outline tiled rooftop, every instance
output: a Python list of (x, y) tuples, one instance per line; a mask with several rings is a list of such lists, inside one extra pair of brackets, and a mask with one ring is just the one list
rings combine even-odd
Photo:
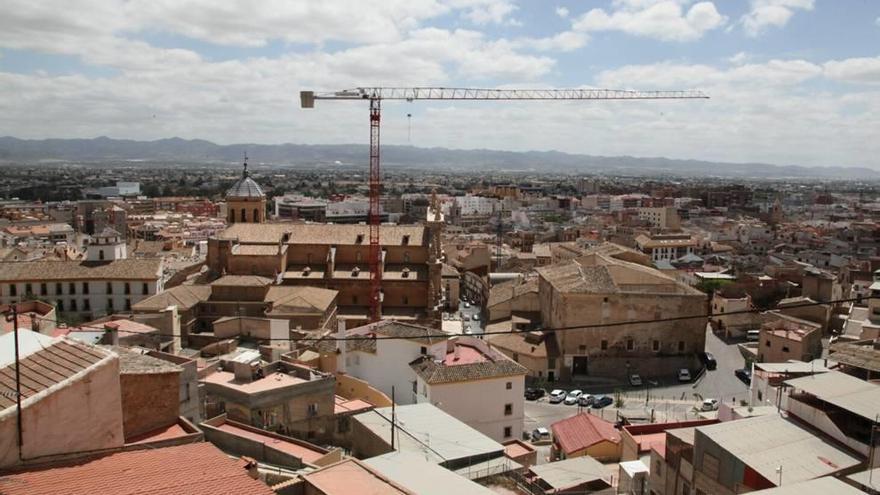
[(223, 495), (270, 495), (274, 492), (266, 485), (250, 477), (240, 464), (209, 443), (200, 442), (192, 444), (163, 448), (122, 452), (86, 460), (77, 460), (19, 472), (0, 477), (0, 493), (7, 495), (92, 495), (96, 494), (131, 495)]

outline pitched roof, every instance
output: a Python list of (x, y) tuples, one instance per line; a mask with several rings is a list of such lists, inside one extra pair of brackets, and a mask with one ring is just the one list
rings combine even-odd
[(367, 495), (396, 494), (410, 494), (414, 493), (393, 482), (373, 468), (353, 458), (349, 458), (301, 476), (306, 483), (318, 489), (320, 493), (327, 495), (347, 495), (358, 493)]
[(354, 335), (380, 334), (391, 337), (407, 339), (428, 343), (435, 343), (439, 341), (448, 339), (449, 335), (440, 330), (432, 328), (414, 324), (391, 320), (385, 320), (352, 329), (347, 333)]
[(273, 281), (271, 278), (254, 275), (225, 275), (211, 282), (210, 286), (242, 286), (261, 287), (271, 285)]
[(174, 373), (182, 373), (182, 368), (174, 363), (150, 356), (136, 350), (137, 349), (111, 345), (101, 347), (112, 351), (119, 356), (120, 374), (151, 374)]
[(305, 286), (271, 286), (268, 291), (265, 300), (273, 303), (272, 311), (268, 312), (267, 315), (289, 312), (326, 312), (338, 295), (338, 291), (334, 290)]
[(788, 484), (827, 475), (858, 465), (860, 461), (855, 457), (817, 436), (796, 423), (777, 414), (761, 416), (720, 423), (696, 428), (695, 439), (699, 445), (701, 435), (707, 437), (713, 442), (740, 460), (766, 479), (773, 480), (778, 478), (777, 469), (779, 465), (784, 465), (784, 476)]
[(610, 484), (610, 474), (605, 466), (590, 456), (580, 456), (574, 458), (533, 466), (528, 469), (538, 476), (555, 491), (578, 487), (583, 484), (600, 480), (605, 481)]
[(79, 261), (54, 261), (0, 262), (0, 281), (22, 281), (49, 282), (67, 280), (157, 280), (160, 275), (161, 259), (121, 259), (110, 261), (101, 262)]
[(610, 257), (603, 254), (594, 253), (586, 255), (575, 260), (570, 260), (537, 269), (538, 273), (558, 291), (566, 292), (604, 294), (617, 293), (643, 293), (689, 295), (705, 297), (703, 293), (680, 282), (656, 269), (635, 263)]
[[(278, 243), (286, 232), (290, 234), (288, 244), (293, 245), (309, 244), (322, 245), (360, 245), (369, 246), (369, 225), (328, 224), (304, 224), (283, 222), (263, 224), (238, 223), (230, 226), (219, 235), (223, 239), (238, 239), (240, 243), (248, 244), (261, 243)], [(380, 245), (394, 245), (427, 246), (429, 237), (427, 229), (424, 225), (380, 225)]]
[(491, 288), (489, 298), (487, 303), (487, 307), (492, 307), (511, 300), (526, 293), (538, 293), (538, 280), (533, 278), (523, 282), (516, 280), (510, 281), (496, 285)]
[(149, 297), (131, 306), (134, 311), (156, 311), (164, 309), (170, 306), (178, 306), (179, 310), (184, 311), (188, 310), (195, 306), (200, 302), (208, 300), (211, 294), (211, 287), (207, 285), (181, 285), (166, 290), (158, 294)]
[[(106, 350), (67, 339), (51, 339), (27, 330), (20, 330), (20, 338), (29, 342), (36, 340), (36, 346), (27, 344), (25, 349), (20, 348), (21, 393), (24, 400), (33, 397), (50, 388), (68, 380), (84, 370), (92, 367), (105, 360), (114, 359), (114, 355)], [(14, 364), (4, 359), (0, 371), (0, 411), (16, 405), (15, 396), (16, 388)], [(13, 346), (12, 341), (14, 336), (11, 332), (0, 337), (0, 347), (10, 350)]]
[(786, 384), (820, 399), (871, 421), (875, 421), (877, 413), (880, 409), (880, 386), (837, 371), (827, 372), (784, 381)]
[(64, 463), (56, 463), (47, 467), (31, 469), (0, 477), (0, 493), (7, 495), (47, 495), (59, 493), (74, 495), (88, 495), (98, 493), (112, 493), (116, 495), (172, 495), (184, 493), (192, 495), (230, 494), (269, 495), (274, 493), (268, 486), (250, 477), (239, 462), (230, 458), (210, 443), (200, 442), (191, 444), (162, 448), (121, 452), (85, 460), (79, 459)]
[(870, 370), (874, 372), (880, 371), (880, 348), (875, 348), (871, 345), (862, 345), (851, 343), (836, 343), (831, 345), (829, 357), (839, 363), (849, 366)]
[[(411, 369), (427, 383), (432, 385), (484, 379), (496, 378), (526, 374), (528, 370), (523, 366), (506, 357), (498, 351), (492, 350), (486, 353), (466, 345), (455, 343), (454, 347), (465, 348), (472, 354), (479, 353), (479, 358), (460, 364), (455, 364), (454, 360), (447, 359), (442, 362), (437, 363), (432, 355), (421, 356), (410, 364)], [(448, 351), (447, 356), (458, 351)]]
[(551, 427), (554, 439), (567, 455), (584, 449), (604, 441), (618, 444), (621, 439), (620, 432), (615, 428), (613, 423), (607, 421), (597, 416), (585, 413), (581, 413), (575, 416), (553, 423)]

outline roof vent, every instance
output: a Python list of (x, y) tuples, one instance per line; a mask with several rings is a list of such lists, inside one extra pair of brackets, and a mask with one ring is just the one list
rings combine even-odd
[(352, 277), (356, 277), (359, 275), (360, 269), (359, 267), (354, 267), (352, 270), (352, 274), (351, 272)]
[(408, 267), (404, 267), (401, 274), (402, 278), (408, 278), (410, 273), (410, 269)]
[(306, 266), (303, 270), (302, 274), (303, 276), (307, 276), (310, 274), (311, 270), (312, 269), (308, 266)]

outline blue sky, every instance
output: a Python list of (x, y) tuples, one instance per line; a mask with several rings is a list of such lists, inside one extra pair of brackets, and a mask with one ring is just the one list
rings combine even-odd
[(26, 138), (107, 136), (132, 139), (197, 138), (223, 143), (362, 143), (367, 141), (366, 110), (361, 104), (321, 102), (315, 110), (299, 110), (297, 94), (301, 89), (326, 90), (375, 85), (503, 87), (608, 87), (626, 89), (701, 89), (713, 97), (709, 101), (528, 103), (424, 102), (385, 105), (382, 142), (420, 146), (560, 151), (604, 155), (653, 156), (812, 165), (880, 166), (880, 4), (871, 0), (655, 0), (549, 1), (527, 0), (240, 1), (204, 0), (90, 0), (60, 1), (0, 0), (0, 134)]

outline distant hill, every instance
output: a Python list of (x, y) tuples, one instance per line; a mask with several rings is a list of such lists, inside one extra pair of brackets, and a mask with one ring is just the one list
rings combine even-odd
[[(861, 167), (831, 167), (779, 166), (756, 163), (727, 163), (661, 158), (642, 158), (625, 156), (611, 157), (571, 154), (553, 151), (516, 152), (492, 150), (463, 150), (386, 145), (382, 149), (382, 166), (479, 171), (504, 170), (541, 170), (563, 172), (603, 172), (633, 174), (773, 178), (880, 179), (880, 171)], [(271, 145), (249, 144), (220, 145), (204, 140), (186, 140), (177, 137), (152, 141), (119, 140), (109, 138), (24, 140), (12, 137), (0, 137), (0, 161), (34, 162), (44, 160), (97, 161), (122, 160), (139, 160), (206, 163), (239, 161), (245, 149), (253, 162), (283, 165), (350, 164), (367, 164), (367, 145), (307, 145), (289, 144)]]

